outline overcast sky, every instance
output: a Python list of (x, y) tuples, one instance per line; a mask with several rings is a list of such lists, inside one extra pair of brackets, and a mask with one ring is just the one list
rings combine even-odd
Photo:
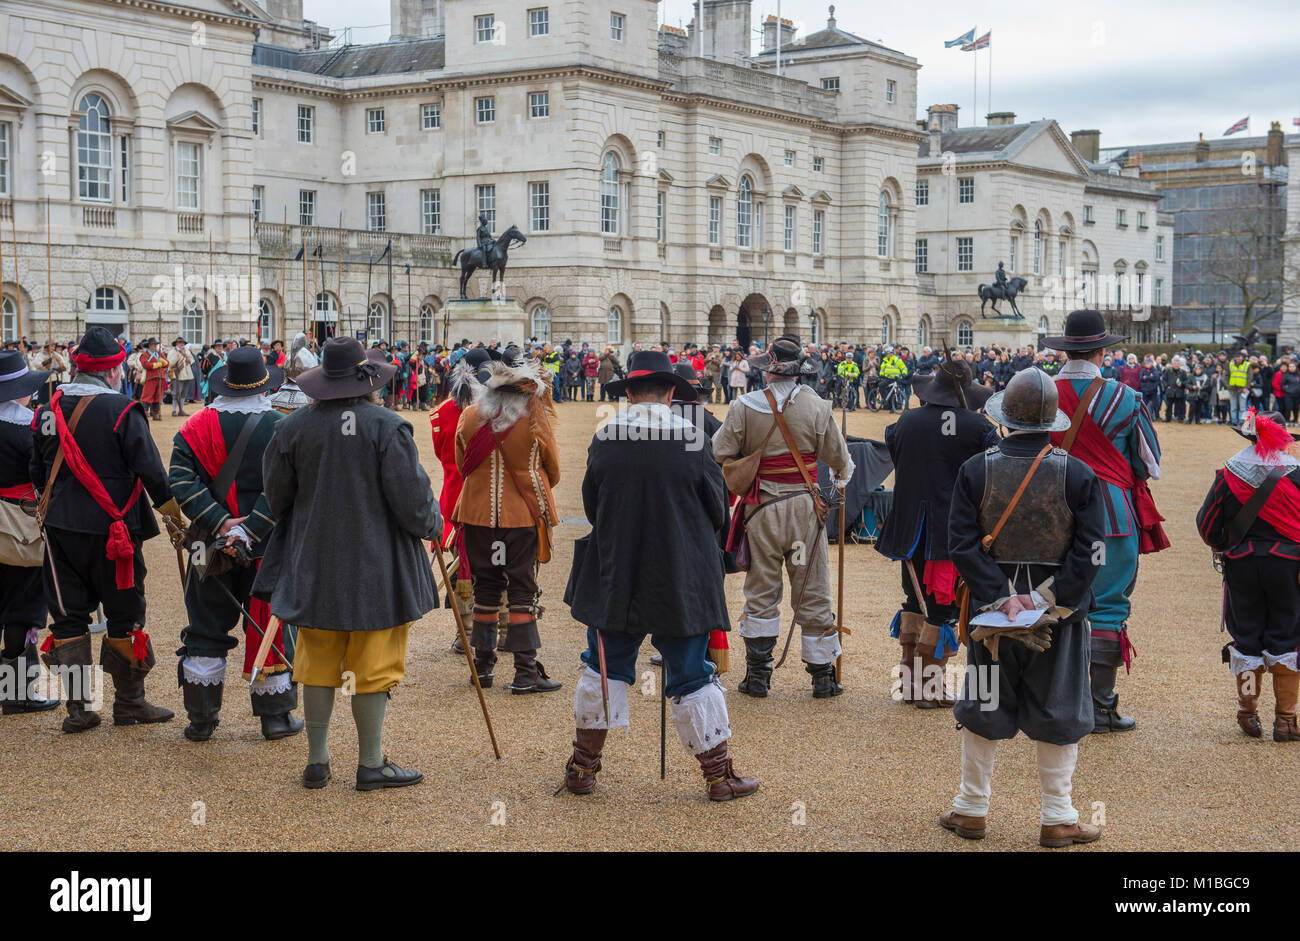
[[(943, 43), (976, 26), (978, 36), (992, 28), (992, 109), (1016, 112), (1019, 120), (1055, 117), (1065, 129), (1101, 128), (1103, 147), (1195, 139), (1202, 131), (1208, 139), (1220, 137), (1228, 126), (1249, 114), (1251, 135), (1263, 135), (1276, 119), (1289, 134), (1300, 130), (1291, 123), (1300, 113), (1300, 3), (1295, 0), (1257, 0), (1239, 7), (1213, 0), (1096, 0), (1085, 4), (1016, 0), (991, 3), (962, 0), (927, 0), (923, 9), (914, 4), (843, 0), (835, 5), (838, 27), (913, 56), (920, 63), (918, 105), (952, 101), (960, 105), (961, 125), (969, 125), (973, 99), (980, 124), (988, 109), (989, 51), (974, 53), (944, 48)], [(305, 0), (305, 16), (329, 27), (376, 27), (354, 30), (354, 41), (378, 42), (388, 37), (389, 0)], [(817, 0), (782, 0), (781, 16), (794, 20), (801, 36), (826, 26), (827, 3)], [(692, 18), (693, 0), (661, 0), (661, 21), (683, 26)], [(753, 4), (755, 29), (763, 17), (776, 13), (776, 0), (758, 0)], [(977, 97), (973, 98), (972, 58), (976, 58)]]

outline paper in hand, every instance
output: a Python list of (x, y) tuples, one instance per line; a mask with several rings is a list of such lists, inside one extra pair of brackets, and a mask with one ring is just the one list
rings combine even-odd
[(996, 609), (987, 611), (970, 618), (970, 625), (999, 628), (1012, 627), (1029, 628), (1040, 620), (1047, 612), (1046, 608), (1040, 609), (1025, 609), (1019, 612), (1015, 619), (1008, 619), (1001, 611)]

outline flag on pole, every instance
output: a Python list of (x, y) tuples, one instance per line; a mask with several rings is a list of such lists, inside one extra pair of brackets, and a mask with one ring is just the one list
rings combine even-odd
[(1297, 118), (1293, 118), (1293, 125), (1299, 127), (1300, 127), (1300, 117), (1295, 117)]
[(945, 48), (950, 48), (956, 46), (963, 46), (973, 41), (975, 34), (975, 27), (953, 40), (944, 42)]
[(1247, 130), (1249, 120), (1249, 116), (1248, 116), (1231, 125), (1224, 133), (1223, 136), (1229, 136), (1238, 132)]
[(961, 51), (973, 51), (984, 48), (988, 48), (991, 44), (991, 30), (975, 40), (961, 46)]

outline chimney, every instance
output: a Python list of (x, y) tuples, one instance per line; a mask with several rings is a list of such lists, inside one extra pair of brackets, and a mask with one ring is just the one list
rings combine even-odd
[(1015, 124), (1015, 112), (994, 112), (986, 115), (987, 126), (991, 127), (996, 126), (1009, 126)]
[(703, 0), (704, 57), (732, 64), (749, 57), (751, 49), (751, 0)]
[(303, 0), (267, 0), (266, 9), (272, 18), (282, 23), (296, 27), (301, 27), (303, 20)]
[(1210, 149), (1210, 143), (1204, 139), (1203, 134), (1199, 134), (1195, 149), (1195, 163), (1204, 163), (1209, 159)]
[(1284, 134), (1281, 128), (1280, 122), (1274, 121), (1271, 125), (1267, 138), (1267, 146), (1266, 157), (1267, 165), (1271, 167), (1277, 167), (1283, 164), (1283, 152)]
[(397, 40), (428, 38), (445, 34), (445, 15), (444, 0), (390, 0), (390, 39)]
[(1094, 129), (1088, 129), (1071, 132), (1071, 141), (1074, 147), (1085, 160), (1092, 163), (1098, 162), (1100, 146), (1100, 130)]
[[(777, 16), (770, 15), (764, 20), (762, 35), (762, 51), (775, 50), (777, 45)], [(791, 45), (795, 38), (796, 31), (793, 21), (785, 18), (780, 18), (780, 44), (783, 50)]]
[(955, 104), (937, 104), (927, 107), (927, 124), (930, 129), (942, 132), (958, 128), (958, 118), (959, 106)]

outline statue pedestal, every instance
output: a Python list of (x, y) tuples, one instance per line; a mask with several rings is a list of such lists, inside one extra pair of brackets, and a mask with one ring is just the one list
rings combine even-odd
[(448, 345), (454, 345), (467, 338), (471, 344), (499, 342), (502, 347), (512, 342), (524, 347), (529, 336), (530, 324), (527, 316), (518, 301), (512, 298), (502, 300), (482, 299), (465, 300), (453, 299), (446, 302), (444, 314), (447, 318), (448, 328)]

